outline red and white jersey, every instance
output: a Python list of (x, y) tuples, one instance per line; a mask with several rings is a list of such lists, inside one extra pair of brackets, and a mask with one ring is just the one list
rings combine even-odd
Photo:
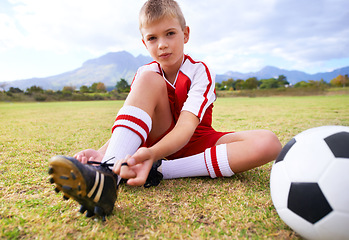
[(195, 61), (189, 56), (185, 54), (183, 62), (177, 74), (176, 79), (173, 84), (166, 80), (166, 79), (159, 63), (155, 62), (143, 66), (138, 69), (133, 81), (137, 81), (138, 75), (139, 77), (143, 71), (153, 71), (162, 75), (167, 84), (169, 99), (172, 113), (174, 117), (174, 121), (177, 122), (179, 116), (181, 111), (185, 110), (190, 112), (197, 116), (200, 120), (200, 125), (208, 127), (211, 127), (212, 119), (212, 111), (213, 103), (216, 99), (215, 88), (215, 76), (205, 63), (201, 62)]

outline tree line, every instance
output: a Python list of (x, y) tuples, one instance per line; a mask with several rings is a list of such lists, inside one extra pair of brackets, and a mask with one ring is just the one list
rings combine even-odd
[[(59, 101), (66, 100), (73, 101), (78, 100), (82, 101), (89, 100), (121, 100), (126, 98), (128, 93), (130, 90), (130, 86), (125, 79), (120, 79), (114, 87), (106, 87), (104, 83), (100, 82), (93, 83), (91, 86), (82, 85), (78, 90), (73, 86), (66, 86), (61, 90), (56, 91), (50, 90), (45, 90), (41, 87), (35, 85), (28, 88), (24, 91), (18, 88), (10, 87), (8, 91), (0, 92), (0, 101)], [(241, 79), (235, 80), (231, 78), (216, 84), (216, 90), (221, 92), (236, 91), (243, 92), (244, 90), (265, 89), (287, 89), (292, 88), (293, 90), (300, 89), (325, 89), (331, 87), (349, 87), (349, 79), (348, 75), (339, 75), (331, 80), (329, 84), (322, 79), (320, 80), (315, 80), (301, 81), (292, 86), (284, 75), (280, 75), (276, 78), (263, 79), (259, 80), (255, 77), (252, 77), (245, 80)]]
[(130, 86), (125, 79), (120, 79), (115, 86), (110, 88), (106, 87), (104, 83), (100, 82), (96, 82), (89, 86), (84, 85), (77, 89), (76, 87), (72, 86), (64, 86), (62, 90), (55, 91), (51, 90), (44, 90), (42, 87), (34, 85), (28, 88), (24, 91), (16, 87), (10, 87), (8, 91), (4, 92), (0, 92), (0, 100), (17, 101), (29, 101), (33, 100), (38, 101), (44, 101), (79, 100), (83, 101), (86, 100), (118, 100), (125, 99), (127, 95), (130, 90)]
[(320, 80), (314, 80), (302, 81), (298, 82), (294, 85), (292, 85), (287, 81), (287, 77), (283, 75), (279, 75), (277, 78), (273, 78), (265, 79), (258, 80), (256, 77), (252, 77), (245, 80), (241, 79), (235, 80), (231, 78), (227, 80), (220, 83), (216, 83), (216, 90), (227, 91), (241, 90), (264, 89), (285, 88), (289, 87), (298, 88), (315, 88), (338, 87), (344, 87), (349, 86), (349, 79), (348, 75), (339, 75), (335, 78), (334, 78), (328, 83), (322, 79)]

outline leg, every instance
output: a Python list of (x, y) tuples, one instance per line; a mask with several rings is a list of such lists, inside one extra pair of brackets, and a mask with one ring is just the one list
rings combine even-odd
[(146, 139), (151, 142), (155, 141), (165, 133), (172, 126), (172, 117), (169, 104), (166, 84), (164, 80), (159, 74), (152, 72), (146, 72), (141, 74), (133, 84), (131, 92), (127, 98), (123, 107), (119, 112), (114, 125), (112, 135), (109, 144), (102, 162), (105, 162), (114, 159), (109, 162), (113, 163), (135, 153), (138, 148), (144, 143)]
[(223, 136), (216, 142), (216, 146), (207, 149), (203, 152), (196, 155), (169, 161), (162, 161), (162, 165), (158, 170), (163, 173), (164, 179), (168, 179), (184, 177), (209, 176), (213, 178), (218, 177), (228, 177), (233, 175), (233, 173), (239, 173), (265, 164), (275, 159), (281, 150), (281, 145), (277, 137), (272, 132), (264, 130), (255, 130), (228, 134)]
[(128, 96), (124, 104), (126, 106), (130, 105), (137, 107), (147, 112), (152, 119), (152, 129), (148, 137), (154, 140), (162, 136), (171, 126), (173, 121), (169, 103), (168, 98), (166, 82), (164, 80), (160, 75), (154, 72), (144, 72), (137, 81), (133, 83), (132, 90)]
[(245, 171), (265, 164), (275, 159), (281, 150), (282, 146), (276, 135), (270, 131), (264, 130), (254, 130), (250, 131), (245, 131), (228, 134), (222, 137), (217, 141), (216, 145), (227, 144), (227, 151), (230, 168), (236, 173)]
[(166, 84), (162, 77), (155, 73), (148, 72), (139, 77), (127, 99), (124, 106), (119, 112), (114, 125), (112, 135), (100, 166), (93, 166), (80, 163), (77, 159), (60, 156), (51, 159), (49, 173), (52, 176), (50, 182), (56, 184), (56, 191), (63, 191), (66, 199), (71, 197), (82, 205), (80, 212), (88, 211), (86, 216), (90, 217), (96, 214), (105, 219), (105, 216), (112, 213), (117, 196), (118, 185), (120, 181), (120, 177), (116, 176), (111, 170), (116, 161), (123, 158), (128, 154), (132, 155), (147, 138), (150, 137), (155, 139), (164, 134), (172, 124), (172, 120), (168, 98)]

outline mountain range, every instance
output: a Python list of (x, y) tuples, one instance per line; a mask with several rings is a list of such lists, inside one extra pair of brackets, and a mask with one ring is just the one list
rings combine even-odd
[[(65, 86), (73, 86), (77, 88), (83, 85), (90, 86), (95, 82), (103, 82), (106, 86), (111, 87), (115, 86), (117, 82), (122, 78), (126, 79), (130, 83), (139, 67), (152, 61), (152, 57), (140, 55), (136, 57), (125, 51), (119, 52), (110, 52), (98, 58), (89, 60), (83, 63), (81, 67), (77, 69), (57, 75), (43, 78), (34, 78), (0, 83), (1, 85), (5, 84), (5, 89), (9, 89), (11, 87), (16, 87), (24, 90), (34, 85), (42, 87), (44, 89), (61, 90)], [(246, 79), (251, 77), (255, 77), (260, 80), (275, 77), (282, 75), (286, 76), (288, 81), (292, 84), (294, 84), (300, 81), (317, 80), (323, 79), (327, 82), (341, 74), (342, 75), (349, 74), (349, 67), (340, 68), (333, 71), (313, 74), (309, 74), (299, 71), (291, 71), (269, 66), (267, 66), (257, 72), (243, 73), (231, 71), (216, 76), (216, 82), (221, 82), (230, 78), (237, 79)]]

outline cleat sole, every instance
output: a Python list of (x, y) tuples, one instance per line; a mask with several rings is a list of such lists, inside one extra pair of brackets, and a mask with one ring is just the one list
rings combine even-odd
[(69, 200), (69, 196), (65, 195), (63, 195), (63, 200)]
[(84, 215), (88, 218), (89, 218), (95, 215), (93, 211), (87, 210), (86, 215)]
[[(105, 216), (111, 214), (112, 212), (117, 195), (117, 186), (114, 177), (111, 175), (105, 175), (93, 169), (94, 173), (93, 177), (89, 178), (86, 177), (86, 172), (91, 171), (89, 170), (90, 166), (83, 165), (75, 159), (73, 158), (62, 156), (56, 156), (50, 159), (49, 166), (50, 182), (55, 184), (55, 191), (57, 192), (62, 191), (64, 200), (71, 198), (81, 204), (80, 213), (86, 213), (86, 217), (91, 217), (95, 215), (100, 216), (104, 222), (105, 220)], [(99, 188), (100, 185), (96, 184), (92, 185), (90, 181), (94, 181), (99, 175), (101, 183), (109, 184), (109, 186), (115, 186), (115, 188)], [(87, 186), (89, 186), (89, 189), (87, 193)]]
[(82, 204), (79, 210), (80, 213), (82, 214), (87, 211), (87, 207), (86, 209)]
[(71, 176), (73, 180), (76, 180), (76, 177), (74, 173), (72, 172), (71, 171)]

